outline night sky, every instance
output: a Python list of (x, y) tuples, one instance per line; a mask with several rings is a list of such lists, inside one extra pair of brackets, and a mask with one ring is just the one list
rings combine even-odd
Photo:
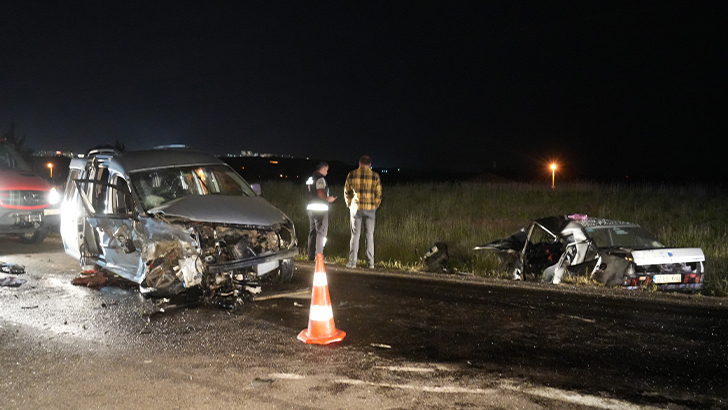
[(606, 177), (660, 180), (714, 181), (724, 175), (728, 130), (727, 2), (628, 1), (520, 2), (351, 2), (347, 1), (255, 2), (57, 2), (15, 1), (0, 7), (0, 130), (14, 121), (31, 149), (85, 151), (94, 146), (121, 141), (129, 150), (179, 142), (216, 155), (247, 150), (342, 161), (353, 164), (363, 152), (372, 155), (375, 166), (469, 171), (518, 169), (548, 175), (547, 162), (557, 159), (562, 175), (585, 179)]

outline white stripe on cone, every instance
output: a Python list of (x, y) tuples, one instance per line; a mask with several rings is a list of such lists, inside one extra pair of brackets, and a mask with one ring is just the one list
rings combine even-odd
[(310, 314), (309, 319), (315, 321), (325, 321), (333, 319), (333, 312), (331, 306), (325, 306), (311, 305), (310, 310)]
[(327, 279), (325, 272), (315, 272), (313, 280), (313, 286), (328, 286)]

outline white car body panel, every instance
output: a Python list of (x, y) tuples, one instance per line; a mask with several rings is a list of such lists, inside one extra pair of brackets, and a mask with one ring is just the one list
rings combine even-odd
[(661, 248), (660, 249), (640, 250), (632, 251), (632, 256), (635, 264), (640, 266), (678, 263), (701, 262), (705, 261), (705, 257), (701, 248)]

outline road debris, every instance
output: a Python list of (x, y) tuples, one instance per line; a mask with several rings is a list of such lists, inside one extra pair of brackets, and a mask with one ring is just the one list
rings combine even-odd
[(9, 287), (18, 287), (27, 282), (27, 281), (23, 279), (19, 279), (13, 276), (12, 276), (1, 279), (0, 280), (0, 286)]
[(261, 296), (254, 296), (252, 301), (260, 301), (273, 299), (284, 298), (297, 298), (304, 297), (308, 298), (311, 294), (311, 289), (303, 289), (299, 290), (290, 292), (273, 294)]
[(23, 274), (27, 273), (25, 271), (25, 266), (12, 263), (10, 263), (0, 262), (0, 271), (4, 273), (8, 273), (14, 275)]
[(72, 280), (72, 284), (78, 286), (85, 286), (91, 288), (99, 288), (109, 282), (109, 278), (104, 275), (102, 271), (97, 271), (92, 274), (82, 274), (82, 276), (77, 277)]
[(423, 265), (423, 269), (428, 272), (443, 273), (451, 273), (448, 264), (449, 260), (448, 247), (445, 242), (437, 242), (432, 246), (424, 256), (420, 258)]
[(371, 343), (370, 346), (379, 348), (390, 349), (392, 348), (391, 345), (375, 343)]

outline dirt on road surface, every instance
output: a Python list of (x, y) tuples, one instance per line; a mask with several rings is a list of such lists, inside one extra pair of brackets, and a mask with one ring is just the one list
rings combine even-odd
[(728, 408), (728, 311), (722, 299), (591, 288), (557, 287), (460, 277), (418, 276), (327, 267), (336, 324), (348, 334), (342, 343), (330, 346), (304, 345), (295, 337), (308, 323), (312, 265), (300, 263), (292, 283), (264, 288), (263, 297), (236, 314), (205, 305), (161, 307), (132, 288), (118, 283), (98, 289), (70, 285), (79, 272), (77, 262), (63, 253), (59, 237), (53, 236), (35, 247), (0, 238), (0, 261), (26, 265), (25, 283), (18, 287), (0, 287), (0, 335), (1, 409), (94, 409), (143, 408), (168, 409), (270, 408), (429, 409), (472, 408), (499, 409), (553, 409)]

